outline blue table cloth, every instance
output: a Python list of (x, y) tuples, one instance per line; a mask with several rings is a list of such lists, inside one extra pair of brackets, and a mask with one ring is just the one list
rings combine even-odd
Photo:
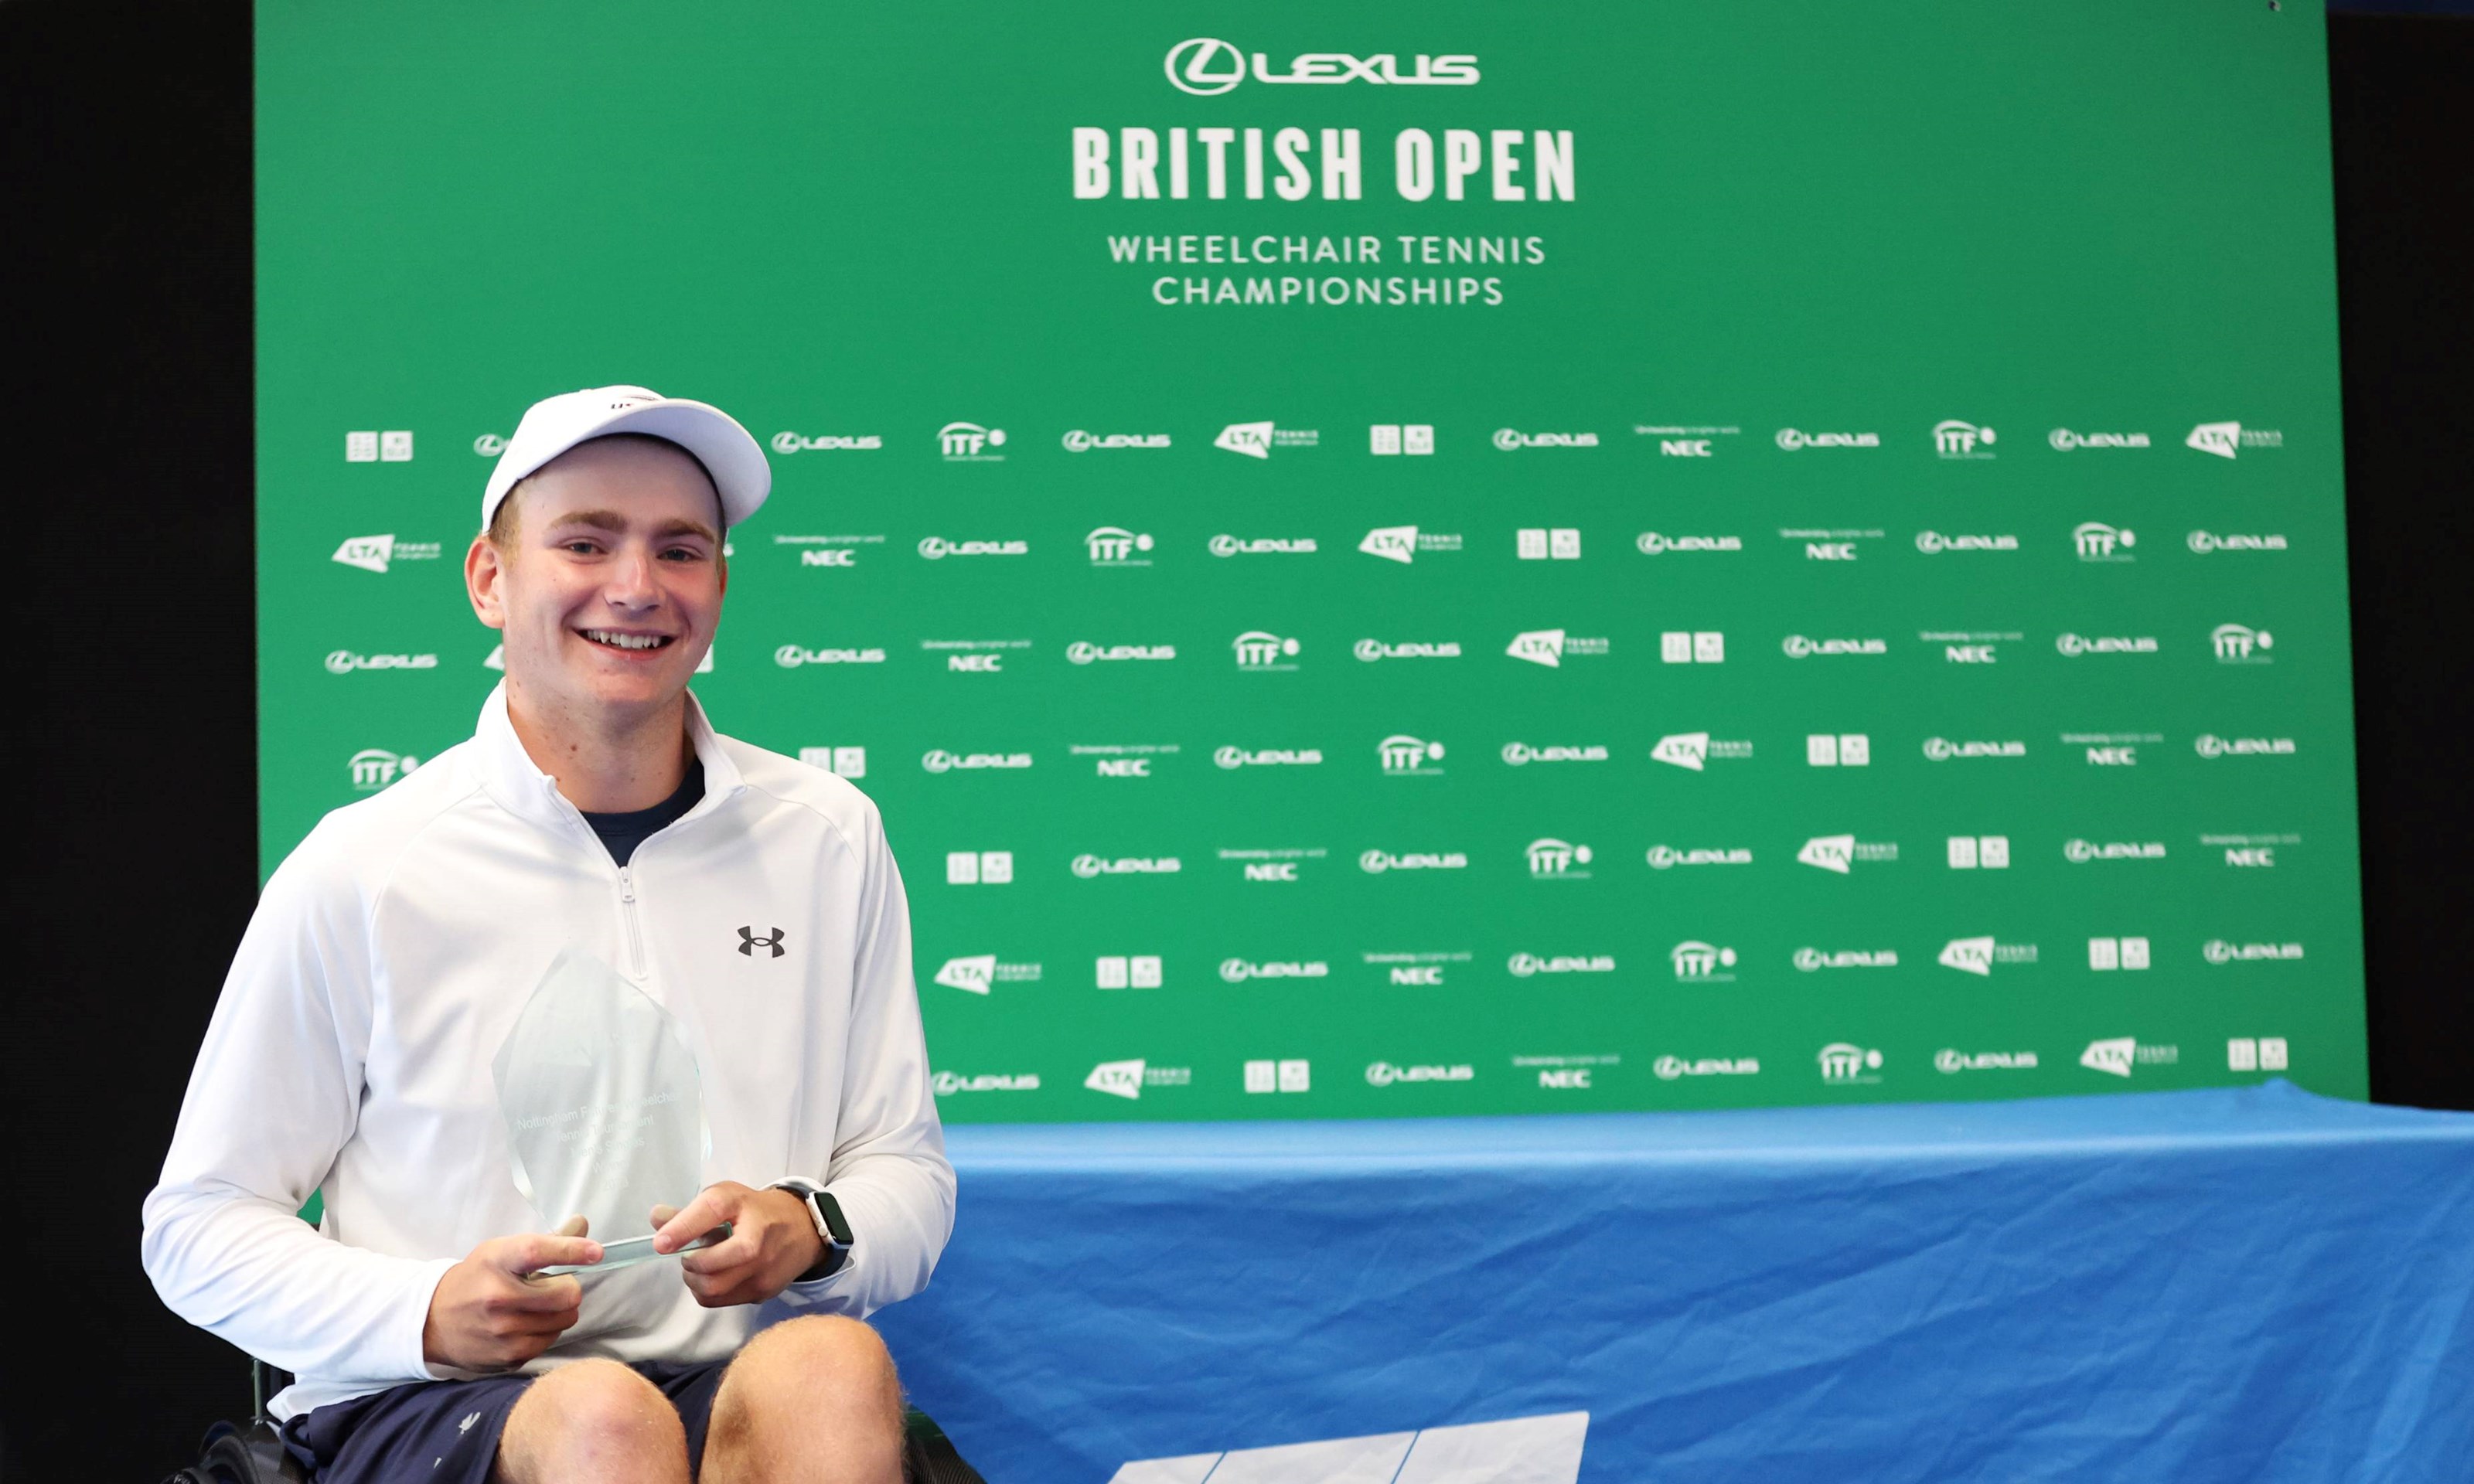
[(949, 1131), (961, 1188), (958, 1226), (929, 1292), (878, 1317), (911, 1390), (994, 1484), (1338, 1484), (1693, 1480), (2474, 1480), (2474, 1117), (2332, 1102), (2277, 1083), (2255, 1089), (1964, 1105), (1344, 1123), (965, 1127)]

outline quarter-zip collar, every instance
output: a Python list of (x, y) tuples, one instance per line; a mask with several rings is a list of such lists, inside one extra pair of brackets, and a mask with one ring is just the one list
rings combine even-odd
[[(604, 853), (579, 810), (558, 791), (554, 777), (539, 770), (513, 729), (502, 680), (489, 694), (481, 708), (475, 730), (475, 765), (486, 793), (507, 812), (556, 835), (589, 845), (595, 853)], [(741, 774), (711, 726), (698, 700), (691, 691), (686, 694), (686, 725), (691, 747), (704, 769), (705, 798), (668, 828), (675, 828), (719, 808), (747, 789)]]

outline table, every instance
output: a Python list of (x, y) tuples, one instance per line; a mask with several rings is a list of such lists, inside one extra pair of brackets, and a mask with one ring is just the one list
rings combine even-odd
[(877, 1317), (910, 1387), (994, 1484), (1341, 1484), (1678, 1480), (2443, 1480), (2474, 1475), (2474, 1117), (2323, 1100), (2279, 1081), (2259, 1088), (1982, 1104), (1373, 1122), (957, 1127), (948, 1134), (961, 1186), (958, 1231), (928, 1292)]

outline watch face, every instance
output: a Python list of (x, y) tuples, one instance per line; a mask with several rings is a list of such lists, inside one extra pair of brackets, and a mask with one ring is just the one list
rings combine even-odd
[(830, 1193), (819, 1193), (811, 1197), (811, 1202), (821, 1216), (825, 1228), (835, 1244), (844, 1247), (852, 1246), (853, 1236), (837, 1200)]

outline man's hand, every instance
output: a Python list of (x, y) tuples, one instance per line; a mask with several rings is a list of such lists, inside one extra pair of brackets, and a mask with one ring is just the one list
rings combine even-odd
[(603, 1255), (600, 1245), (585, 1238), (586, 1220), (572, 1216), (555, 1233), (520, 1234), (484, 1241), (443, 1276), (431, 1297), (423, 1335), (424, 1360), (473, 1372), (518, 1367), (542, 1353), (577, 1321), (582, 1289), (573, 1276), (529, 1279), (524, 1276), (549, 1265), (599, 1263)]
[(794, 1192), (781, 1188), (758, 1190), (734, 1182), (720, 1182), (705, 1188), (687, 1208), (674, 1211), (665, 1206), (654, 1209), (656, 1251), (669, 1254), (725, 1221), (733, 1226), (731, 1237), (712, 1247), (691, 1252), (680, 1259), (686, 1284), (704, 1307), (762, 1303), (775, 1296), (821, 1258), (824, 1249), (804, 1201)]

